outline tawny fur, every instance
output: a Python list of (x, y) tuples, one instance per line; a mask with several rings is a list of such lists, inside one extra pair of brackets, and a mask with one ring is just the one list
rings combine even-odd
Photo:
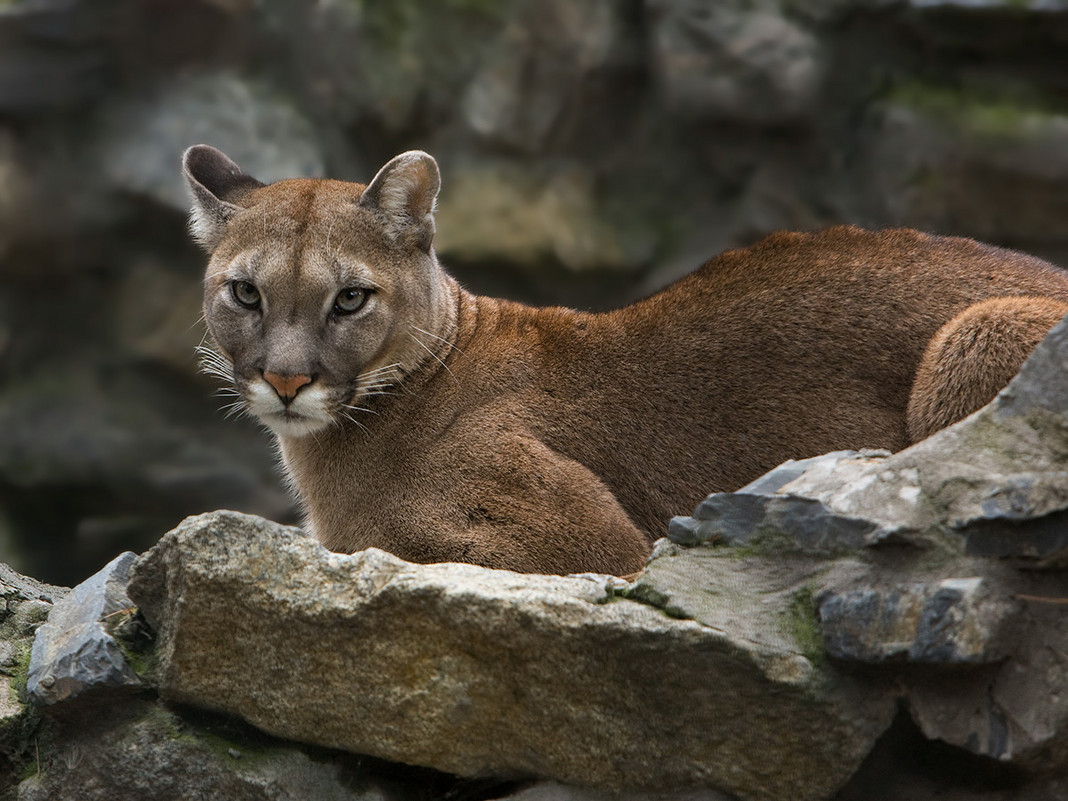
[(917, 441), (961, 419), (990, 401), (1015, 375), (1026, 358), (1056, 323), (1068, 313), (1068, 304), (1048, 298), (1023, 296), (991, 299), (972, 305), (944, 325), (930, 341), (918, 369), (907, 412), (907, 428), (910, 440)]
[[(426, 154), (406, 154), (383, 168), (371, 186), (305, 179), (260, 186), (211, 148), (193, 148), (186, 158), (199, 236), (212, 252), (205, 283), (205, 313), (212, 339), (233, 365), (236, 383), (269, 395), (262, 373), (313, 378), (311, 399), (361, 373), (390, 378), (359, 399), (348, 420), (303, 436), (278, 434), (284, 464), (305, 508), (308, 527), (330, 549), (348, 552), (374, 545), (416, 562), (464, 561), (521, 571), (628, 573), (639, 569), (672, 515), (689, 512), (708, 492), (733, 490), (785, 460), (846, 448), (880, 447), (895, 450), (983, 404), (1011, 375), (1068, 304), (1068, 276), (1038, 259), (970, 241), (901, 230), (871, 232), (852, 227), (774, 235), (749, 248), (724, 253), (666, 290), (626, 308), (599, 314), (524, 305), (471, 295), (440, 269), (431, 247), (438, 168)], [(352, 319), (333, 320), (323, 310), (339, 287), (366, 279), (376, 287), (371, 306)], [(255, 282), (265, 297), (259, 312), (235, 309), (226, 288), (237, 276)]]

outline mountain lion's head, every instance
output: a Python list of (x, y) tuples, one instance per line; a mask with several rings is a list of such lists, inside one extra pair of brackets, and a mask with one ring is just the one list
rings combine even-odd
[(412, 151), (396, 157), (383, 167), (368, 186), (331, 180), (293, 179), (265, 185), (245, 173), (223, 153), (203, 144), (187, 150), (182, 165), (193, 195), (191, 227), (195, 237), (210, 254), (204, 285), (204, 315), (214, 348), (204, 350), (206, 367), (233, 382), (239, 402), (280, 436), (303, 436), (353, 416), (361, 401), (380, 393), (441, 351), (452, 331), (455, 302), (453, 284), (443, 275), (433, 251), (434, 206), (440, 182), (437, 164), (427, 153)]

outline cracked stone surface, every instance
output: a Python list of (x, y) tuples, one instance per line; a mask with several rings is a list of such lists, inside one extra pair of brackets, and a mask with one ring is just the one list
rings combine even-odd
[[(298, 531), (234, 513), (215, 513), (187, 520), (137, 562), (129, 593), (158, 634), (159, 688), (164, 698), (234, 714), (272, 734), (464, 775), (531, 776), (607, 789), (700, 786), (721, 789), (743, 799), (823, 799), (845, 781), (892, 718), (891, 695), (860, 688), (820, 658), (812, 596), (797, 592), (812, 568), (775, 574), (747, 587), (736, 579), (724, 604), (703, 602), (704, 589), (731, 581), (737, 566), (711, 548), (664, 553), (637, 588), (620, 598), (619, 579), (603, 576), (531, 576), (458, 564), (414, 565), (373, 549), (348, 556), (330, 554)], [(663, 585), (675, 588), (664, 606)]]
[(310, 756), (295, 745), (237, 734), (232, 727), (196, 722), (154, 701), (138, 698), (95, 710), (91, 725), (65, 725), (46, 743), (53, 755), (46, 768), (24, 779), (18, 786), (17, 801), (143, 801), (147, 799), (216, 799), (233, 801), (400, 801), (407, 796), (387, 791), (388, 785), (329, 755)]
[(823, 638), (828, 654), (836, 658), (875, 663), (896, 659), (916, 663), (943, 664), (994, 663), (1010, 655), (1004, 631), (1017, 618), (1020, 606), (989, 578), (972, 576), (964, 578), (944, 578), (927, 583), (913, 582), (886, 589), (868, 587), (840, 592), (829, 590), (818, 599)]
[(125, 592), (130, 569), (137, 555), (127, 551), (117, 557), (96, 574), (77, 586), (51, 610), (48, 621), (37, 630), (31, 654), (27, 690), (28, 697), (36, 704), (45, 705), (75, 697), (95, 689), (141, 686), (141, 681), (127, 663), (117, 642), (106, 629), (104, 624), (107, 616), (132, 606)]
[(19, 692), (19, 684), (25, 677), (26, 664), (36, 631), (46, 620), (55, 602), (60, 602), (70, 591), (66, 588), (49, 585), (18, 573), (0, 562), (0, 681), (0, 771), (4, 765), (19, 764), (21, 752), (29, 748), (24, 733), (33, 712), (24, 695)]

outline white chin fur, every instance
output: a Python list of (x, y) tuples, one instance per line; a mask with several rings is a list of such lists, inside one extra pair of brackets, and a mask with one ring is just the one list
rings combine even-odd
[(289, 416), (277, 415), (273, 416), (260, 416), (261, 421), (270, 428), (272, 432), (279, 436), (295, 438), (307, 436), (323, 429), (330, 425), (330, 421)]
[(327, 393), (321, 387), (311, 386), (301, 391), (287, 409), (270, 386), (258, 382), (248, 387), (247, 393), (248, 410), (254, 414), (277, 435), (289, 437), (302, 437), (316, 432), (332, 424), (333, 419), (326, 410)]

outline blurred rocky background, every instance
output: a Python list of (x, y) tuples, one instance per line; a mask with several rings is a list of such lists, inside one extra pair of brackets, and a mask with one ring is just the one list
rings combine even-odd
[(226, 507), (291, 522), (296, 516), (279, 482), (268, 438), (249, 421), (224, 419), (212, 382), (196, 372), (202, 257), (185, 236), (185, 193), (177, 167), (182, 149), (196, 142), (215, 144), (263, 181), (304, 174), (366, 181), (387, 158), (414, 146), (431, 151), (443, 167), (438, 246), (440, 257), (469, 289), (536, 302), (610, 308), (657, 289), (717, 252), (783, 228), (804, 229), (842, 221), (877, 226), (904, 224), (987, 240), (1068, 264), (1068, 2), (1059, 0), (440, 0), (0, 0), (0, 560), (47, 582), (73, 585), (125, 549), (142, 551), (187, 514)]

